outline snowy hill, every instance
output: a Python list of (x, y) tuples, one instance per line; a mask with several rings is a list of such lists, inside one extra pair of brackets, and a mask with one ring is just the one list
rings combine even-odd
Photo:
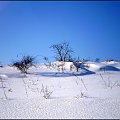
[[(80, 69), (79, 72), (74, 71), (70, 71), (71, 62), (65, 62), (65, 68), (64, 72), (59, 71), (55, 68), (49, 68), (43, 64), (36, 65), (38, 67), (33, 67), (29, 69), (29, 74), (25, 75), (21, 74), (17, 69), (13, 67), (7, 66), (0, 68), (0, 118), (120, 118), (120, 92), (119, 94), (120, 88), (120, 63), (115, 63), (100, 62), (102, 63), (88, 62), (86, 63), (89, 67), (84, 70)], [(47, 100), (45, 97), (45, 90), (50, 94), (50, 98), (49, 96)]]

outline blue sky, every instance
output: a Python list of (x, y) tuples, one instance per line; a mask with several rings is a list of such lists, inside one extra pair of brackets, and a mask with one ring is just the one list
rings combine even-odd
[(73, 56), (80, 56), (81, 59), (86, 58), (94, 59), (96, 58), (100, 58), (103, 60), (109, 58), (118, 59), (120, 60), (119, 52), (120, 50), (120, 2), (104, 1), (84, 1), (76, 2), (72, 1), (60, 2), (45, 1), (45, 2), (40, 1), (36, 2), (31, 1), (15, 2), (2, 2), (1, 0), (0, 5), (0, 45), (1, 43), (0, 50), (0, 63), (11, 63), (12, 60), (16, 60), (18, 55), (20, 56), (24, 54), (28, 54), (36, 56), (39, 55), (38, 62), (43, 62), (41, 55), (46, 56), (52, 58), (54, 55), (53, 51), (48, 47), (52, 44), (60, 43), (65, 41), (69, 42), (71, 47), (73, 48), (74, 52)]

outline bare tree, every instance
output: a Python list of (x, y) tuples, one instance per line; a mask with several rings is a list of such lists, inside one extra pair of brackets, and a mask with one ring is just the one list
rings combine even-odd
[(31, 67), (36, 65), (34, 65), (35, 61), (35, 57), (27, 55), (28, 56), (23, 56), (21, 60), (19, 61), (14, 62), (12, 66), (17, 67), (17, 69), (18, 69), (23, 73), (27, 74), (28, 73), (27, 70)]
[(53, 49), (56, 55), (55, 54), (55, 59), (59, 61), (65, 61), (63, 62), (68, 61), (72, 59), (71, 54), (73, 51), (70, 47), (68, 42), (64, 42), (60, 44), (55, 44), (49, 47)]

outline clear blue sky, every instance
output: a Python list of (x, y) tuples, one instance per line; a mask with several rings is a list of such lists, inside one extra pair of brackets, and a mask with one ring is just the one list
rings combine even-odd
[[(52, 44), (60, 43), (65, 41), (69, 41), (71, 46), (75, 52), (73, 56), (80, 56), (80, 58), (89, 58), (94, 59), (98, 57), (104, 60), (108, 58), (119, 59), (120, 61), (120, 2), (103, 1), (94, 2), (96, 1), (91, 1), (69, 2), (71, 1), (63, 2), (55, 2), (50, 1), (50, 2), (46, 1), (44, 2), (40, 1), (36, 2), (31, 1), (15, 2), (2, 2), (1, 0), (0, 5), (0, 58), (0, 62), (5, 63), (11, 63), (11, 61), (17, 59), (17, 55), (25, 54), (36, 55), (34, 56), (41, 55), (46, 56), (50, 57), (50, 58), (54, 56), (53, 51), (48, 47)], [(38, 56), (38, 62), (42, 62), (42, 57)]]

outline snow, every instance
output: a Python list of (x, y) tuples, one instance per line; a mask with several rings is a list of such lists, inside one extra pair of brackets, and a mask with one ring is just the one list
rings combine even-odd
[(65, 62), (65, 67), (66, 69), (70, 69), (70, 66), (74, 64), (71, 62)]
[(4, 79), (8, 78), (7, 75), (3, 74), (0, 74), (0, 79)]
[[(35, 67), (29, 68), (29, 74), (25, 75), (21, 74), (17, 69), (13, 67), (7, 66), (0, 68), (0, 118), (4, 119), (7, 118), (60, 118), (89, 118), (118, 119), (120, 118), (120, 92), (119, 94), (120, 88), (120, 71), (118, 70), (120, 67), (120, 63), (113, 62), (109, 64), (106, 62), (97, 63), (95, 62), (87, 62), (88, 67), (86, 71), (81, 70), (78, 72), (71, 72), (69, 69), (72, 62), (65, 62), (65, 69), (66, 69), (63, 73), (54, 68), (47, 68), (44, 64), (40, 64)], [(41, 91), (43, 87), (48, 89), (48, 92), (52, 92), (51, 96), (47, 99), (43, 98), (44, 92)], [(107, 68), (104, 72), (101, 68)], [(5, 94), (8, 96), (6, 100)], [(87, 71), (91, 71), (91, 75), (89, 72)]]
[(45, 100), (37, 98), (36, 99), (18, 100), (20, 101), (15, 100), (5, 101), (1, 101), (0, 106), (1, 106), (0, 113), (0, 117), (4, 119), (7, 118), (29, 118), (33, 119), (36, 118), (36, 119), (39, 118), (43, 119), (44, 118), (50, 118), (54, 119), (55, 118), (59, 119), (66, 118), (88, 118), (114, 118), (112, 119), (118, 118), (119, 120), (120, 116), (120, 112), (119, 114), (120, 108), (119, 104), (120, 100), (116, 99), (117, 100), (109, 99), (83, 99), (79, 100), (75, 99), (56, 99), (50, 100), (52, 99)]

